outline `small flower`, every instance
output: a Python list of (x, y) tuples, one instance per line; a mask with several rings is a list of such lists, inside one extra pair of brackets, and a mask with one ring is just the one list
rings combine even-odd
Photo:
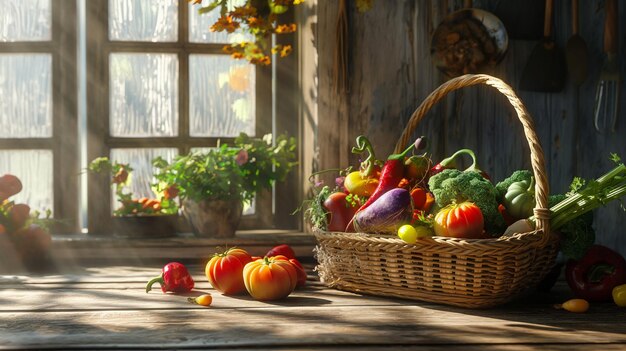
[(284, 45), (280, 51), (280, 57), (285, 57), (289, 55), (292, 51), (292, 49), (291, 45)]
[(253, 28), (257, 28), (263, 26), (264, 22), (263, 20), (257, 17), (250, 17), (247, 19), (248, 25), (249, 27)]
[(240, 166), (248, 162), (249, 155), (248, 154), (247, 150), (243, 149), (241, 149), (237, 154), (235, 159), (236, 163)]
[(297, 28), (296, 24), (292, 23), (293, 24), (286, 24), (278, 25), (275, 29), (275, 33), (282, 34), (288, 33), (292, 33), (296, 31), (298, 29)]
[(340, 187), (342, 187), (344, 183), (345, 179), (345, 176), (340, 176), (342, 177), (337, 177), (335, 180), (336, 185)]

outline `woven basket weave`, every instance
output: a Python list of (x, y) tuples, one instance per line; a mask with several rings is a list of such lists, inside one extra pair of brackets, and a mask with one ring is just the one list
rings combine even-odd
[(484, 84), (494, 88), (505, 96), (513, 107), (523, 126), (524, 134), (529, 145), (532, 168), (536, 181), (536, 205), (534, 211), (536, 219), (536, 231), (491, 239), (464, 239), (441, 237), (433, 237), (419, 240), (414, 244), (408, 244), (396, 237), (376, 234), (329, 232), (313, 229), (317, 240), (316, 255), (318, 262), (317, 270), (322, 281), (330, 287), (360, 293), (412, 299), (471, 308), (483, 308), (495, 306), (509, 301), (537, 284), (550, 270), (554, 263), (558, 248), (558, 236), (550, 232), (549, 223), (550, 213), (547, 207), (548, 185), (545, 169), (544, 155), (538, 140), (531, 117), (511, 87), (498, 78), (480, 74), (457, 77), (443, 84), (430, 94), (412, 115), (395, 149), (396, 153), (405, 148), (415, 128), (432, 106), (452, 91), (474, 85)]

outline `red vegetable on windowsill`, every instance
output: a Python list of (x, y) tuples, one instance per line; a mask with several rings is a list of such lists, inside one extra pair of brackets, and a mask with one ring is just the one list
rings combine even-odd
[(626, 283), (626, 260), (618, 253), (606, 247), (599, 245), (592, 245), (580, 261), (569, 260), (566, 266), (565, 275), (568, 284), (576, 296), (591, 301), (607, 301), (612, 299), (612, 289), (617, 286)]
[(150, 280), (146, 286), (146, 294), (151, 290), (153, 284), (157, 283), (161, 284), (161, 288), (164, 293), (170, 291), (170, 292), (181, 293), (191, 291), (194, 286), (194, 281), (187, 269), (183, 264), (176, 262), (170, 262), (164, 266), (160, 275)]

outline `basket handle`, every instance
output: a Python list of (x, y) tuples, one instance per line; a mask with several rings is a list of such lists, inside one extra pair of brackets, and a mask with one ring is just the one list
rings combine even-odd
[(495, 77), (483, 74), (467, 74), (447, 81), (432, 92), (422, 103), (411, 116), (408, 123), (395, 147), (394, 153), (398, 153), (405, 149), (414, 130), (429, 110), (449, 93), (455, 90), (475, 85), (483, 84), (493, 87), (505, 96), (513, 107), (522, 125), (530, 150), (531, 163), (535, 179), (535, 194), (536, 204), (534, 210), (537, 231), (542, 233), (541, 244), (545, 244), (549, 239), (549, 227), (550, 213), (547, 200), (549, 189), (545, 168), (544, 154), (534, 128), (534, 123), (526, 108), (510, 86), (500, 79)]

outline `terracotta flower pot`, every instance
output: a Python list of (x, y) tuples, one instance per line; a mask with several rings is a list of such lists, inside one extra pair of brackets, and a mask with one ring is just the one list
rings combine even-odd
[(243, 203), (238, 200), (234, 201), (214, 200), (205, 200), (198, 202), (188, 199), (183, 201), (182, 210), (183, 214), (190, 224), (194, 233), (199, 236), (224, 238), (229, 237), (233, 237), (241, 219), (243, 208)]
[(173, 236), (175, 234), (178, 220), (178, 215), (147, 215), (143, 216), (116, 216), (112, 217), (113, 229), (116, 235), (127, 237), (148, 238), (160, 238)]

